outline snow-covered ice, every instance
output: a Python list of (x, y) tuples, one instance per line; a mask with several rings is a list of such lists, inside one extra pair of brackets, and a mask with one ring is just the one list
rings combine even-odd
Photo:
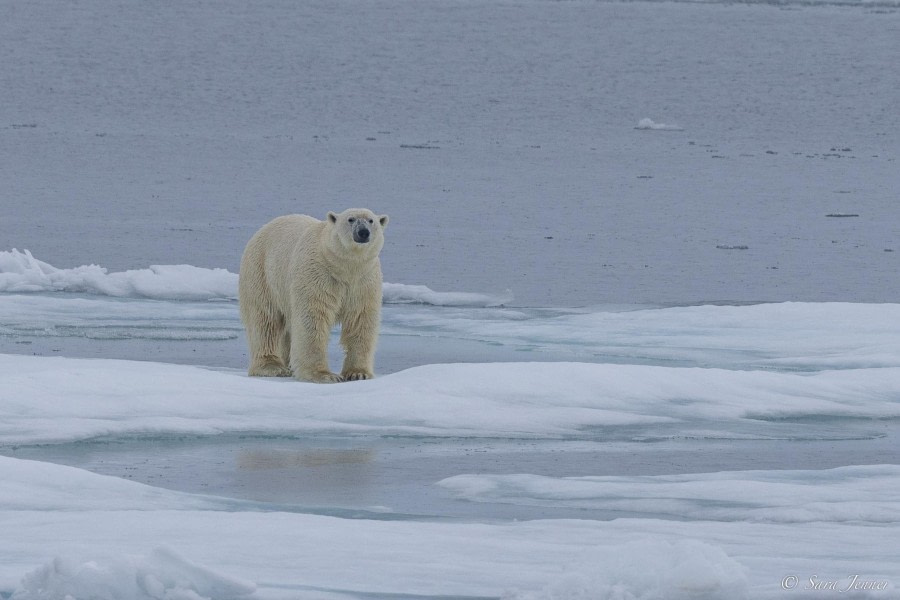
[[(97, 590), (137, 589), (130, 597), (144, 598), (150, 581), (172, 582), (205, 598), (204, 583), (171, 574), (195, 562), (256, 589), (255, 597), (351, 597), (362, 592), (518, 598), (776, 598), (783, 578), (796, 572), (806, 579), (824, 570), (843, 580), (845, 572), (859, 574), (883, 587), (860, 597), (891, 597), (897, 577), (897, 466), (853, 466), (821, 471), (748, 471), (631, 477), (459, 474), (429, 483), (454, 495), (484, 503), (602, 509), (615, 520), (542, 520), (519, 523), (419, 522), (393, 518), (388, 506), (382, 518), (356, 520), (303, 513), (305, 509), (169, 491), (55, 465), (5, 457), (0, 462), (5, 491), (0, 496), (0, 525), (16, 543), (1, 550), (0, 589), (16, 590), (16, 598), (64, 597), (31, 595), (38, 588), (105, 597)], [(231, 434), (294, 436), (403, 436), (433, 440), (467, 437), (581, 440), (594, 443), (644, 443), (665, 438), (767, 440), (793, 431), (799, 444), (807, 437), (859, 438), (859, 420), (900, 418), (900, 368), (826, 370), (812, 373), (573, 363), (454, 364), (422, 366), (363, 383), (329, 386), (248, 378), (240, 373), (154, 363), (0, 355), (2, 378), (0, 440), (6, 447), (96, 439), (115, 444), (122, 441)], [(156, 561), (159, 545), (173, 548), (178, 560)], [(229, 541), (209, 543), (211, 531), (227, 531)], [(276, 474), (290, 472), (291, 462), (268, 466)], [(54, 556), (45, 555), (51, 538)]]
[[(789, 371), (862, 368), (900, 367), (900, 305), (848, 303), (774, 303), (743, 306), (599, 306), (576, 309), (487, 308), (508, 300), (496, 295), (432, 291), (421, 286), (386, 286), (380, 358), (382, 373), (431, 362), (493, 361), (552, 360)], [(0, 294), (0, 346), (8, 352), (82, 341), (195, 341), (194, 356), (177, 361), (241, 368), (245, 367), (243, 334), (236, 303), (223, 297), (213, 301), (166, 301), (79, 294), (7, 294)], [(410, 355), (408, 346), (418, 341), (436, 354)], [(186, 279), (179, 283), (183, 295), (202, 293)], [(122, 356), (127, 347), (110, 345), (102, 356)], [(146, 346), (137, 346), (125, 358), (145, 358)], [(210, 356), (221, 343), (225, 356)]]
[(494, 295), (469, 292), (437, 292), (423, 285), (394, 284), (386, 282), (383, 286), (383, 302), (388, 303), (400, 303), (423, 304), (438, 306), (481, 307), (492, 307), (501, 306), (512, 302), (514, 296), (509, 292)]
[[(172, 581), (202, 597), (214, 585), (228, 590), (212, 597), (238, 597), (256, 586), (256, 598), (343, 598), (369, 594), (452, 595), (458, 597), (555, 598), (779, 598), (785, 576), (803, 575), (803, 583), (823, 569), (846, 585), (846, 573), (858, 573), (864, 580), (895, 581), (898, 574), (894, 540), (900, 531), (895, 522), (762, 523), (697, 520), (621, 519), (613, 521), (554, 520), (501, 523), (380, 521), (347, 519), (265, 510), (264, 506), (215, 507), (210, 500), (170, 493), (165, 504), (144, 486), (59, 466), (51, 482), (43, 471), (31, 471), (26, 461), (5, 458), (0, 464), (3, 480), (15, 482), (31, 495), (70, 493), (69, 510), (43, 510), (4, 503), (0, 508), (0, 523), (6, 536), (17, 543), (0, 547), (0, 587), (17, 590), (17, 598), (62, 598), (66, 591), (82, 591), (78, 597), (106, 598), (104, 591), (132, 585), (139, 579), (163, 582)], [(890, 598), (897, 589), (891, 588), (854, 597)], [(30, 591), (41, 586), (55, 593), (29, 595)], [(125, 509), (103, 498), (107, 489)], [(48, 546), (59, 556), (46, 559)]]
[(892, 465), (846, 467), (816, 471), (749, 471), (637, 477), (580, 477), (558, 478), (529, 475), (460, 475), (440, 481), (439, 485), (468, 500), (514, 503), (560, 505), (644, 513), (657, 517), (662, 516), (706, 520), (790, 523), (831, 522), (894, 523), (900, 521), (900, 504), (893, 500), (900, 495), (900, 467)]
[(0, 252), (0, 292), (42, 292), (51, 291), (80, 292), (120, 297), (185, 300), (204, 300), (236, 297), (237, 276), (224, 269), (206, 269), (185, 265), (154, 265), (144, 269), (112, 273), (97, 265), (88, 265), (70, 269), (58, 269), (49, 264), (34, 258), (27, 249), (23, 252), (15, 250)]
[(94, 600), (117, 600), (125, 598), (140, 600), (234, 600), (247, 597), (255, 591), (255, 585), (218, 574), (185, 559), (168, 547), (162, 546), (153, 550), (149, 556), (117, 558), (106, 561), (89, 561), (85, 562), (59, 557), (24, 576), (21, 587), (12, 594), (12, 600), (49, 600), (55, 598), (90, 598)]
[(794, 303), (789, 302), (738, 306), (627, 307), (603, 306), (573, 310), (534, 310), (522, 309), (474, 311), (448, 310), (437, 312), (426, 310), (385, 311), (384, 331), (388, 335), (427, 335), (442, 339), (465, 339), (514, 348), (522, 355), (549, 353), (578, 360), (748, 369), (809, 370), (900, 366), (900, 350), (896, 341), (900, 335), (900, 304)]
[(900, 368), (838, 370), (809, 374), (576, 363), (527, 363), (427, 365), (386, 376), (364, 385), (323, 386), (286, 380), (256, 379), (242, 375), (186, 366), (106, 360), (88, 360), (0, 355), (0, 371), (6, 384), (0, 395), (6, 411), (0, 417), (0, 441), (7, 444), (46, 443), (141, 434), (200, 435), (233, 432), (370, 434), (453, 437), (500, 437), (554, 439), (613, 434), (604, 431), (628, 425), (631, 437), (649, 436), (771, 437), (772, 422), (787, 419), (900, 419)]

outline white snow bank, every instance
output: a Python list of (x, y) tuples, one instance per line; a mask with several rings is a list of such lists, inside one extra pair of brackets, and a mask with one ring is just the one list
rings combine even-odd
[(551, 477), (526, 474), (508, 475), (459, 475), (442, 480), (436, 484), (453, 492), (457, 497), (473, 501), (525, 505), (599, 509), (688, 519), (792, 523), (819, 522), (843, 522), (900, 523), (900, 466), (892, 465), (852, 466), (816, 471), (750, 471), (657, 476)]
[[(237, 298), (238, 275), (221, 268), (208, 269), (189, 265), (152, 265), (148, 268), (108, 273), (106, 269), (97, 265), (89, 265), (68, 269), (60, 269), (33, 257), (27, 249), (23, 252), (13, 249), (9, 251), (0, 251), (0, 292), (66, 292), (92, 294), (123, 298), (143, 298), (161, 300), (232, 300)], [(511, 302), (512, 296), (509, 291), (504, 296), (462, 292), (437, 292), (425, 286), (384, 283), (383, 298), (384, 303), (415, 303), (442, 306), (482, 307), (499, 306)]]
[(21, 585), (12, 596), (12, 600), (228, 600), (246, 597), (256, 590), (255, 584), (218, 574), (202, 566), (192, 563), (168, 547), (163, 546), (155, 549), (146, 557), (125, 557), (100, 561), (83, 562), (69, 558), (58, 557), (26, 575)]
[[(381, 435), (577, 438), (609, 437), (627, 424), (631, 435), (640, 437), (639, 427), (652, 427), (654, 436), (766, 436), (776, 420), (786, 418), (900, 418), (900, 368), (835, 371), (807, 374), (574, 363), (508, 363), (427, 365), (367, 381), (326, 386), (285, 379), (248, 378), (241, 373), (211, 371), (195, 367), (138, 362), (0, 355), (0, 443), (58, 442), (105, 436), (152, 434), (214, 434), (240, 431), (362, 433)], [(778, 435), (805, 434), (800, 427), (792, 426)]]
[(22, 252), (15, 250), (0, 252), (0, 292), (51, 292), (58, 291), (97, 294), (118, 297), (185, 300), (227, 299), (236, 297), (238, 276), (224, 269), (208, 269), (185, 265), (153, 265), (146, 269), (109, 273), (105, 268), (95, 265), (82, 266), (71, 269), (60, 269), (34, 258), (28, 250)]
[(683, 128), (675, 125), (670, 125), (662, 123), (657, 123), (649, 118), (641, 118), (635, 128), (641, 130), (656, 130), (679, 131), (683, 131)]

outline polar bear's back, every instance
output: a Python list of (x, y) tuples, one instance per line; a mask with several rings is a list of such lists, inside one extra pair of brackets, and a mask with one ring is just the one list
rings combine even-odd
[(306, 215), (295, 214), (277, 217), (258, 230), (247, 244), (241, 262), (239, 285), (239, 293), (242, 303), (251, 303), (257, 298), (273, 304), (284, 313), (288, 310), (287, 301), (289, 294), (287, 287), (290, 283), (290, 278), (285, 275), (292, 273), (295, 268), (292, 263), (299, 255), (309, 258), (318, 251), (318, 242), (324, 222)]
[[(244, 257), (264, 261), (257, 266), (269, 270), (269, 263), (283, 259), (288, 260), (298, 251), (314, 251), (319, 244), (311, 244), (312, 240), (317, 240), (325, 222), (306, 215), (295, 214), (278, 217), (269, 222), (256, 232), (246, 247)], [(305, 248), (297, 248), (298, 244)], [(282, 270), (286, 274), (289, 270)], [(279, 266), (287, 267), (287, 264)]]
[(295, 243), (310, 232), (319, 230), (325, 223), (308, 215), (298, 214), (279, 216), (266, 224), (255, 234), (254, 238), (259, 236), (267, 238), (267, 244), (278, 246)]

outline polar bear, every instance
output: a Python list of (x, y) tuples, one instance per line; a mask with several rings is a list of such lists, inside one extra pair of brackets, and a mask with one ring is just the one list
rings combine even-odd
[[(249, 241), (242, 257), (239, 278), (239, 304), (249, 346), (249, 376), (293, 376), (300, 380), (325, 383), (374, 378), (374, 356), (379, 327), (382, 296), (382, 275), (379, 254), (384, 242), (383, 231), (388, 222), (388, 215), (378, 216), (368, 209), (349, 209), (337, 214), (329, 211), (325, 222), (306, 215), (290, 215), (277, 218), (262, 227)], [(341, 343), (346, 355), (339, 375), (329, 369), (327, 349), (331, 331), (336, 322), (341, 324)]]

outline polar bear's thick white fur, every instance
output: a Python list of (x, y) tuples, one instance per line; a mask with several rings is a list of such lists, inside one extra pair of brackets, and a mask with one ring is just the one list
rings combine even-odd
[[(262, 227), (249, 241), (242, 257), (239, 280), (239, 305), (248, 340), (251, 376), (293, 376), (300, 380), (324, 383), (374, 378), (374, 357), (379, 327), (382, 296), (382, 275), (379, 254), (384, 242), (383, 231), (389, 220), (386, 215), (378, 216), (368, 209), (348, 209), (339, 214), (329, 212), (325, 222), (303, 214), (278, 217)], [(331, 331), (336, 323), (341, 323), (341, 343), (346, 354), (340, 375), (329, 369), (327, 349)]]

